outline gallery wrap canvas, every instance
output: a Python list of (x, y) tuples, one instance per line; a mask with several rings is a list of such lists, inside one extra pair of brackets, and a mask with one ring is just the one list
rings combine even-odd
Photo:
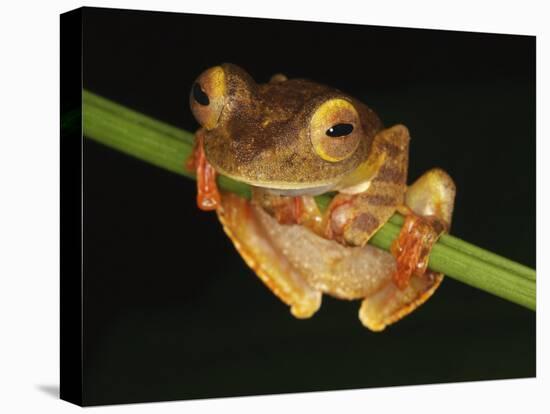
[(189, 105), (196, 79), (207, 69), (226, 63), (236, 64), (261, 84), (279, 72), (291, 79), (302, 77), (344, 92), (369, 106), (386, 126), (404, 124), (411, 135), (407, 179), (411, 183), (432, 167), (442, 168), (453, 178), (456, 188), (451, 235), (523, 265), (528, 275), (535, 266), (535, 115), (536, 109), (535, 36), (481, 33), (113, 9), (84, 7), (61, 15), (61, 398), (82, 406), (259, 395), (536, 377), (536, 336), (534, 307), (505, 293), (498, 295), (448, 276), (427, 301), (404, 318), (377, 333), (365, 327), (357, 317), (361, 302), (323, 295), (321, 308), (309, 318), (294, 318), (286, 304), (277, 298), (240, 256), (215, 215), (197, 208), (197, 185), (184, 154), (176, 154), (154, 147), (156, 136), (194, 133), (200, 126)]

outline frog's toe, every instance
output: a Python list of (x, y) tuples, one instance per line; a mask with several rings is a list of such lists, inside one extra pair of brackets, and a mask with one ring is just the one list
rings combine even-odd
[(453, 180), (444, 170), (437, 168), (433, 168), (425, 173), (412, 184), (407, 190), (405, 200), (406, 205), (416, 213), (424, 216), (429, 215), (435, 216), (445, 221), (450, 228), (456, 191), (456, 187)]
[(359, 311), (359, 318), (363, 325), (373, 331), (382, 331), (387, 326), (399, 320), (414, 310), (427, 300), (434, 292), (442, 281), (443, 275), (429, 271), (420, 276), (414, 276), (404, 290), (389, 282), (383, 289), (363, 301)]
[(281, 73), (275, 73), (270, 79), (269, 83), (279, 83), (284, 82), (288, 80), (287, 76)]

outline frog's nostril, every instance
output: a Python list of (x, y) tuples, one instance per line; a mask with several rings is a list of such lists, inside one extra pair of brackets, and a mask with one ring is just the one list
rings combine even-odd
[(203, 91), (199, 83), (195, 82), (193, 86), (193, 97), (197, 103), (204, 106), (208, 106), (210, 102), (210, 101), (207, 94)]

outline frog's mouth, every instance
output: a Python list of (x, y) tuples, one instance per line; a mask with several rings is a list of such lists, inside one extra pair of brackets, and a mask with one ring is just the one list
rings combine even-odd
[(332, 190), (340, 179), (333, 180), (332, 182), (315, 182), (311, 183), (289, 182), (264, 182), (240, 176), (235, 174), (229, 173), (218, 167), (214, 166), (215, 170), (220, 174), (239, 182), (247, 184), (251, 186), (265, 189), (272, 194), (290, 196), (317, 196)]
[(264, 187), (271, 193), (276, 195), (293, 196), (315, 196), (320, 195), (332, 190), (333, 185), (325, 185), (327, 186), (314, 187), (299, 189), (282, 189), (278, 188)]

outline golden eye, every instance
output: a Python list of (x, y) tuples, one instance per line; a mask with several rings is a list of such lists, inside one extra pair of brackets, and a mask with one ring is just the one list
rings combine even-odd
[(358, 113), (354, 106), (347, 100), (339, 98), (334, 98), (325, 102), (318, 107), (312, 117), (310, 123), (310, 139), (316, 153), (323, 159), (330, 162), (336, 162), (341, 161), (351, 156), (355, 151), (359, 145), (362, 136)]
[(198, 122), (205, 128), (210, 130), (216, 127), (222, 111), (225, 101), (226, 89), (225, 74), (221, 66), (216, 66), (205, 71), (199, 76), (192, 86), (189, 100), (192, 112)]

